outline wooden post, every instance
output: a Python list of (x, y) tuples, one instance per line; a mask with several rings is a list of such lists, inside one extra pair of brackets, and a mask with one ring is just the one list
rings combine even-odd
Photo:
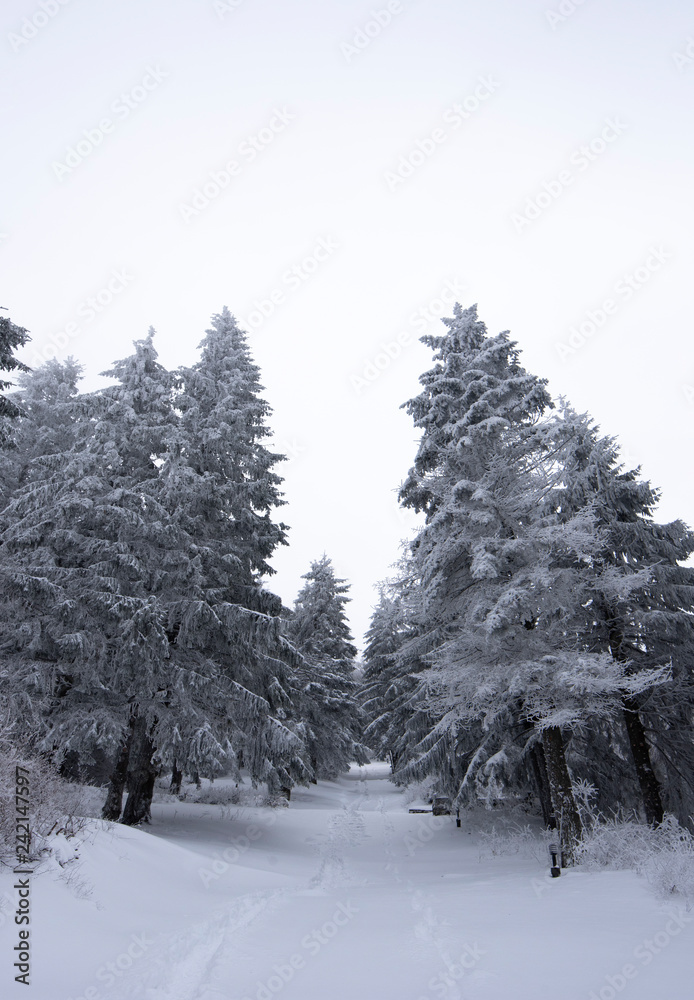
[(551, 859), (551, 864), (550, 873), (553, 878), (561, 876), (561, 868), (558, 861), (559, 853), (559, 848), (557, 844), (551, 843), (549, 846), (549, 851)]

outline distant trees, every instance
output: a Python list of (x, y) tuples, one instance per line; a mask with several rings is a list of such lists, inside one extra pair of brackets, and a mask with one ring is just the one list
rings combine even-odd
[[(430, 720), (422, 705), (422, 697), (417, 677), (427, 664), (417, 658), (413, 641), (418, 634), (420, 588), (411, 557), (406, 553), (397, 564), (397, 575), (379, 586), (379, 599), (366, 634), (367, 643), (364, 653), (364, 669), (361, 686), (362, 707), (365, 719), (364, 741), (379, 757), (389, 760), (395, 772), (400, 762), (408, 758), (409, 748), (419, 742), (430, 729)], [(407, 655), (400, 655), (405, 647)]]
[(368, 757), (360, 742), (359, 711), (355, 695), (357, 686), (354, 676), (357, 649), (352, 643), (344, 607), (348, 600), (346, 581), (336, 578), (331, 560), (326, 555), (312, 563), (310, 570), (303, 577), (307, 582), (298, 594), (293, 612), (288, 618), (286, 630), (288, 636), (302, 656), (302, 663), (297, 667), (298, 705), (305, 728), (305, 740), (315, 778), (335, 778), (339, 773), (348, 769), (350, 762), (367, 763)]

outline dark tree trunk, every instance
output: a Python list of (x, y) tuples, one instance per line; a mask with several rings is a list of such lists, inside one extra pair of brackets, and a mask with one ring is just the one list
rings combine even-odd
[(549, 829), (555, 829), (557, 824), (553, 809), (551, 791), (547, 770), (544, 751), (541, 743), (536, 743), (529, 752), (529, 756), (532, 775), (535, 781), (545, 826)]
[[(664, 814), (659, 785), (652, 767), (649, 748), (639, 710), (638, 703), (634, 697), (625, 696), (623, 700), (623, 716), (646, 815), (647, 821), (650, 825), (656, 825), (662, 822)], [(624, 637), (621, 625), (609, 609), (606, 609), (608, 622), (610, 647), (613, 658), (619, 662), (625, 663), (628, 659), (624, 646)]]
[(136, 716), (133, 721), (133, 738), (128, 775), (128, 797), (123, 813), (122, 822), (127, 825), (136, 825), (143, 822), (151, 822), (151, 805), (156, 774), (156, 770), (152, 762), (154, 748), (146, 718), (142, 716)]
[(174, 760), (170, 786), (170, 792), (173, 794), (179, 795), (181, 791), (181, 787), (183, 775), (182, 771), (179, 770), (175, 761)]
[(623, 704), (624, 708), (623, 715), (648, 823), (653, 826), (660, 824), (664, 816), (664, 812), (658, 782), (652, 767), (649, 748), (641, 718), (639, 714), (639, 706), (634, 698), (625, 697)]
[(107, 796), (102, 812), (103, 819), (115, 822), (119, 820), (122, 808), (122, 800), (127, 778), (128, 766), (133, 733), (132, 720), (124, 735), (110, 780)]
[(67, 781), (78, 782), (81, 780), (80, 761), (79, 755), (76, 751), (72, 750), (67, 752), (64, 756), (59, 769), (60, 776)]
[(569, 773), (566, 761), (563, 737), (559, 727), (551, 727), (543, 731), (542, 741), (553, 809), (559, 828), (563, 847), (571, 864), (573, 850), (577, 845), (582, 832), (582, 825), (574, 797)]

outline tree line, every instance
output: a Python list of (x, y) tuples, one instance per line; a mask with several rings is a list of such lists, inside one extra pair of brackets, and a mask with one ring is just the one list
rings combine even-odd
[(283, 457), (267, 449), (269, 408), (244, 333), (226, 308), (204, 333), (198, 363), (169, 372), (158, 362), (153, 330), (106, 373), (112, 383), (96, 392), (80, 393), (81, 366), (73, 360), (51, 360), (32, 372), (13, 355), (30, 337), (4, 316), (0, 330), (0, 367), (14, 374), (17, 390), (3, 395), (0, 412), (3, 460), (0, 478), (1, 706), (11, 737), (54, 761), (65, 777), (97, 776), (109, 786), (103, 817), (132, 824), (148, 819), (156, 775), (170, 771), (172, 792), (180, 791), (182, 778), (246, 773), (275, 793), (344, 771), (352, 760), (366, 760), (360, 741), (355, 656), (344, 609), (348, 590), (326, 556), (312, 563), (294, 609), (287, 609), (266, 584), (273, 552), (287, 541), (287, 526), (275, 517), (283, 502), (275, 466)]
[(423, 525), (405, 545), (393, 578), (381, 584), (360, 672), (345, 613), (349, 589), (325, 555), (312, 563), (292, 610), (268, 588), (273, 552), (287, 541), (288, 526), (276, 518), (283, 501), (276, 465), (282, 457), (267, 448), (270, 412), (244, 333), (227, 309), (212, 318), (195, 364), (169, 372), (158, 362), (153, 330), (106, 373), (112, 383), (96, 392), (80, 393), (81, 368), (72, 358), (30, 370), (15, 358), (28, 332), (0, 316), (0, 368), (18, 383), (0, 382), (0, 585), (3, 589), (0, 692), (6, 728), (56, 763), (68, 778), (97, 773), (107, 778), (106, 818), (135, 824), (148, 818), (156, 774), (170, 772), (172, 791), (180, 791), (183, 775), (247, 774), (276, 793), (336, 774), (374, 754), (391, 760), (396, 783), (428, 780), (457, 805), (531, 800), (569, 848), (581, 837), (583, 804), (601, 812), (634, 811), (652, 825), (669, 812), (688, 825), (694, 810), (693, 684), (694, 622), (694, 533), (680, 520), (663, 525), (654, 519), (659, 493), (637, 470), (623, 467), (616, 441), (563, 399), (552, 400), (545, 380), (526, 371), (508, 331), (490, 337), (475, 308), (456, 305), (441, 335), (421, 338), (435, 356), (416, 397), (403, 404), (421, 435), (412, 467), (401, 485), (399, 503), (423, 515)]

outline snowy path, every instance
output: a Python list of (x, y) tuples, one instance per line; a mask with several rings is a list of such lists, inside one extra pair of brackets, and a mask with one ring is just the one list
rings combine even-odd
[[(691, 997), (692, 912), (670, 922), (677, 905), (660, 905), (632, 873), (566, 872), (560, 880), (545, 880), (545, 865), (516, 855), (480, 861), (476, 838), (450, 820), (408, 813), (403, 794), (389, 784), (385, 765), (369, 765), (336, 782), (295, 790), (288, 810), (246, 809), (171, 803), (156, 805), (150, 833), (111, 826), (83, 848), (83, 872), (95, 885), (91, 899), (73, 898), (62, 883), (37, 885), (35, 897), (37, 951), (34, 996), (42, 1000), (266, 1000), (279, 995), (285, 1000), (465, 1000), (588, 1000), (592, 995), (608, 1000), (622, 994), (630, 1000), (685, 1000)], [(646, 940), (660, 942), (655, 951), (643, 951)], [(60, 907), (61, 920), (41, 918)]]
[[(210, 920), (204, 936), (196, 932), (188, 952), (176, 959), (180, 946), (166, 950), (167, 977), (163, 987), (141, 991), (153, 1000), (211, 1000), (265, 997), (281, 992), (288, 999), (332, 996), (415, 997), (428, 995), (427, 982), (434, 976), (454, 967), (462, 954), (470, 968), (461, 971), (469, 985), (484, 982), (481, 949), (472, 936), (458, 934), (448, 920), (438, 917), (426, 892), (432, 816), (409, 816), (400, 793), (387, 781), (387, 769), (382, 765), (357, 770), (343, 781), (293, 793), (292, 809), (280, 814), (277, 824), (256, 840), (258, 855), (266, 855), (279, 875), (293, 877), (295, 886), (268, 893), (246, 928), (234, 921)], [(463, 997), (453, 976), (449, 985), (439, 978), (435, 995), (450, 998)], [(455, 826), (446, 819), (433, 835), (450, 834)], [(195, 983), (189, 970), (204, 961)], [(450, 882), (446, 894), (454, 898), (458, 889)]]

